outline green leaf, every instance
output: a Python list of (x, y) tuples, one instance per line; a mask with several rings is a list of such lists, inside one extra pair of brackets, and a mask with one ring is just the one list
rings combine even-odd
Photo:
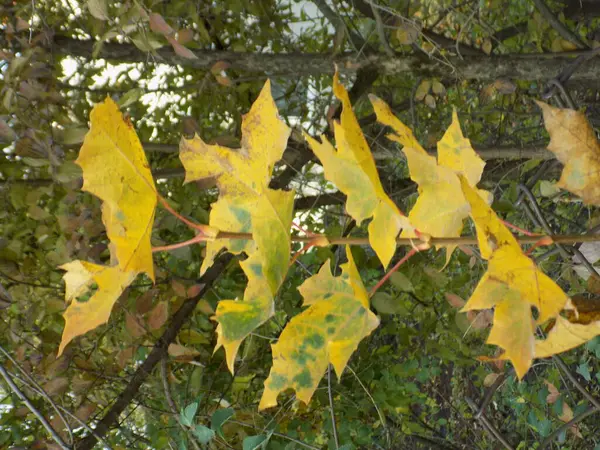
[(180, 415), (181, 421), (184, 425), (188, 426), (192, 426), (198, 407), (198, 403), (197, 401), (190, 404), (182, 411)]
[(267, 435), (261, 434), (262, 435), (250, 436), (246, 437), (243, 442), (243, 450), (256, 450), (261, 448), (265, 448), (268, 441)]
[(235, 412), (233, 408), (226, 408), (224, 409), (220, 409), (214, 412), (211, 418), (211, 427), (220, 437), (224, 438), (222, 431), (222, 425), (226, 422), (233, 416)]
[(588, 364), (586, 363), (582, 363), (577, 367), (576, 372), (580, 374), (587, 382), (591, 381), (591, 377)]
[(193, 434), (198, 440), (201, 444), (206, 445), (214, 438), (215, 432), (211, 429), (203, 425), (196, 425), (192, 430)]
[(140, 88), (135, 88), (126, 92), (117, 102), (117, 103), (122, 109), (133, 104), (140, 99), (143, 94), (144, 94), (144, 90)]
[(377, 293), (372, 297), (371, 302), (374, 308), (381, 314), (401, 314), (406, 312), (406, 309), (399, 298), (386, 293)]
[(66, 145), (70, 145), (81, 144), (84, 140), (85, 136), (89, 131), (89, 127), (72, 127), (64, 130), (62, 138), (62, 143)]
[(390, 281), (394, 287), (403, 292), (415, 292), (412, 282), (403, 274), (399, 272), (395, 272), (390, 276)]
[(163, 46), (164, 44), (158, 40), (151, 36), (146, 35), (141, 33), (139, 33), (131, 37), (132, 43), (139, 49), (145, 52), (151, 52)]

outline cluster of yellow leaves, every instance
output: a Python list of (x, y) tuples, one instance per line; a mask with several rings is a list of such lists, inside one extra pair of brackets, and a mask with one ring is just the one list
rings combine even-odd
[[(397, 236), (402, 229), (402, 237), (460, 237), (464, 220), (469, 214), (476, 225), (480, 255), (489, 261), (488, 269), (462, 311), (494, 309), (493, 326), (487, 342), (505, 349), (499, 358), (512, 360), (519, 378), (524, 376), (534, 359), (568, 350), (600, 334), (600, 321), (580, 322), (559, 315), (563, 309), (573, 308), (568, 296), (523, 253), (517, 241), (489, 206), (492, 194), (476, 188), (485, 166), (461, 131), (456, 111), (450, 126), (438, 144), (438, 159), (426, 153), (413, 134), (378, 97), (370, 97), (379, 121), (393, 129), (390, 139), (402, 144), (412, 179), (418, 184), (419, 198), (406, 218), (385, 193), (370, 150), (354, 114), (349, 97), (336, 72), (333, 83), (334, 94), (342, 103), (341, 120), (333, 123), (336, 149), (323, 135), (319, 141), (305, 134), (307, 141), (323, 165), (326, 178), (347, 195), (346, 211), (359, 222), (371, 218), (368, 228), (370, 244), (386, 268), (395, 253)], [(208, 242), (201, 272), (205, 273), (221, 250), (248, 255), (241, 265), (249, 281), (243, 299), (220, 300), (214, 318), (217, 322), (217, 348), (224, 346), (228, 366), (232, 373), (238, 349), (245, 337), (273, 315), (275, 294), (282, 284), (288, 268), (294, 193), (269, 189), (274, 164), (282, 157), (291, 130), (280, 119), (267, 82), (242, 124), (242, 143), (239, 149), (207, 144), (198, 136), (180, 141), (180, 157), (186, 171), (186, 182), (215, 177), (221, 195), (211, 208), (210, 224), (222, 234)], [(124, 119), (113, 101), (109, 99), (92, 109), (90, 131), (86, 136), (77, 163), (83, 168), (84, 188), (102, 199), (103, 219), (111, 245), (111, 263), (108, 267), (78, 260), (65, 264), (66, 300), (70, 304), (65, 313), (66, 323), (59, 355), (70, 340), (107, 321), (116, 299), (140, 272), (154, 279), (150, 241), (157, 195), (143, 149), (130, 123)], [(333, 277), (327, 263), (299, 288), (307, 309), (292, 319), (272, 348), (273, 364), (260, 404), (260, 409), (276, 406), (278, 393), (292, 387), (300, 400), (308, 403), (330, 363), (340, 377), (357, 345), (378, 326), (379, 320), (370, 310), (369, 299), (349, 249), (341, 277)], [(585, 202), (600, 204), (600, 147), (589, 124), (581, 114), (541, 105), (552, 140), (549, 147), (566, 166), (559, 185), (583, 197)], [(538, 310), (538, 325), (553, 318), (555, 324), (545, 340), (535, 340), (532, 307)], [(252, 240), (235, 239), (226, 233), (252, 233)], [(78, 300), (96, 284), (88, 301)], [(456, 246), (447, 246), (447, 260)]]
[[(450, 126), (439, 143), (437, 161), (422, 148), (409, 128), (393, 115), (388, 106), (374, 95), (371, 100), (379, 121), (395, 130), (388, 138), (402, 144), (407, 160), (411, 178), (418, 184), (419, 198), (408, 216), (410, 224), (402, 233), (402, 237), (416, 237), (416, 231), (438, 237), (458, 237), (461, 233), (464, 219), (470, 214), (475, 224), (482, 257), (489, 260), (488, 270), (462, 310), (466, 311), (494, 309), (493, 326), (487, 342), (503, 348), (505, 352), (498, 358), (511, 360), (519, 377), (524, 377), (535, 357), (545, 357), (567, 350), (583, 343), (600, 333), (600, 321), (585, 325), (571, 322), (559, 315), (562, 310), (572, 308), (569, 297), (524, 254), (515, 238), (490, 208), (491, 194), (475, 188), (481, 177), (484, 164), (463, 135), (455, 112)], [(548, 127), (552, 137), (551, 148), (566, 165), (562, 184), (571, 191), (582, 195), (586, 192), (588, 201), (600, 201), (594, 191), (598, 186), (598, 175), (600, 171), (600, 149), (592, 129), (582, 115), (542, 105), (547, 123), (554, 120)], [(554, 319), (556, 323), (545, 340), (536, 340), (534, 335), (535, 325), (532, 314), (532, 306), (538, 309), (538, 324)], [(455, 247), (455, 246), (447, 246), (447, 261)]]
[(205, 272), (212, 264), (217, 253), (223, 248), (235, 254), (244, 252), (249, 256), (241, 264), (248, 281), (243, 301), (223, 300), (219, 302), (216, 313), (218, 340), (216, 348), (224, 346), (229, 369), (233, 374), (235, 358), (240, 345), (247, 335), (271, 317), (274, 312), (274, 296), (286, 275), (290, 252), (290, 232), (293, 208), (294, 192), (268, 189), (274, 166), (284, 152), (291, 131), (280, 118), (271, 95), (270, 83), (268, 80), (248, 114), (244, 116), (242, 124), (242, 141), (240, 149), (232, 149), (218, 145), (208, 145), (197, 135), (192, 139), (181, 138), (180, 157), (186, 171), (186, 182), (215, 176), (220, 193), (219, 198), (212, 206), (209, 224), (222, 231), (252, 233), (253, 240), (219, 239), (208, 242), (201, 272)]
[[(438, 155), (437, 160), (426, 152), (413, 135), (412, 131), (397, 118), (383, 101), (374, 96), (370, 96), (378, 121), (392, 128), (395, 133), (386, 137), (401, 144), (408, 163), (411, 179), (417, 183), (419, 196), (408, 217), (411, 227), (406, 228), (401, 237), (416, 237), (414, 228), (421, 233), (439, 237), (459, 237), (463, 227), (463, 221), (469, 216), (470, 206), (463, 194), (457, 174), (462, 174), (473, 187), (480, 181), (485, 164), (474, 151), (469, 140), (463, 136), (456, 112), (453, 113), (452, 123), (438, 144)], [(491, 193), (481, 190), (477, 193), (488, 202), (491, 202)], [(452, 245), (446, 249), (447, 262), (456, 246)]]
[[(130, 122), (124, 119), (115, 102), (108, 97), (104, 102), (95, 106), (91, 113), (91, 128), (86, 136), (76, 163), (82, 168), (84, 181), (82, 189), (99, 197), (102, 201), (102, 218), (110, 241), (111, 266), (103, 266), (82, 261), (74, 261), (61, 266), (67, 272), (64, 277), (66, 285), (66, 300), (69, 305), (64, 314), (65, 327), (59, 349), (59, 356), (72, 339), (108, 321), (113, 305), (124, 290), (138, 274), (144, 272), (154, 281), (154, 274), (150, 238), (152, 230), (157, 197), (152, 175), (140, 142)], [(88, 292), (95, 282), (97, 289), (85, 303), (76, 299)]]
[(396, 249), (396, 238), (401, 229), (410, 226), (409, 222), (385, 192), (381, 183), (372, 154), (353, 111), (347, 91), (339, 81), (339, 76), (336, 71), (333, 82), (333, 91), (342, 104), (341, 122), (335, 121), (333, 127), (337, 148), (337, 152), (325, 136), (321, 136), (321, 143), (305, 133), (305, 138), (323, 166), (326, 178), (334, 183), (347, 197), (346, 208), (348, 213), (359, 223), (368, 218), (373, 218), (368, 227), (369, 241), (384, 266), (387, 267)]
[(489, 261), (488, 269), (462, 311), (487, 309), (495, 306), (493, 326), (487, 342), (502, 347), (505, 351), (502, 358), (511, 360), (518, 376), (522, 378), (530, 367), (534, 357), (538, 356), (534, 334), (534, 324), (531, 309), (533, 305), (539, 312), (538, 324), (556, 316), (569, 302), (569, 298), (556, 283), (540, 271), (532, 260), (524, 254), (515, 238), (487, 204), (481, 198), (469, 184), (465, 178), (461, 177), (462, 190), (471, 206), (471, 216), (476, 225), (478, 242), (482, 257)]

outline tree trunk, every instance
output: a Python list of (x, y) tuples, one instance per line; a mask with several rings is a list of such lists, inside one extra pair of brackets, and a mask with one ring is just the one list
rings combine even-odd
[[(157, 50), (154, 58), (155, 62), (194, 68), (208, 71), (217, 61), (227, 61), (232, 69), (249, 72), (264, 73), (270, 76), (291, 76), (333, 73), (336, 64), (341, 72), (352, 73), (362, 68), (367, 69), (372, 68), (388, 75), (405, 75), (411, 73), (416, 75), (446, 77), (452, 73), (458, 78), (472, 80), (493, 80), (499, 78), (510, 78), (526, 80), (549, 80), (555, 77), (569, 64), (573, 61), (573, 57), (586, 52), (571, 52), (556, 54), (524, 54), (493, 56), (436, 57), (428, 59), (421, 57), (400, 55), (393, 57), (383, 54), (368, 54), (359, 56), (352, 54), (335, 55), (312, 53), (247, 53), (224, 51), (194, 50), (195, 59), (184, 58), (176, 55), (172, 48), (166, 46)], [(105, 43), (98, 54), (98, 58), (120, 62), (148, 62), (153, 57), (131, 44)], [(57, 54), (76, 56), (92, 59), (94, 40), (78, 40), (59, 35), (54, 37), (53, 49)], [(583, 81), (596, 80), (600, 69), (600, 58), (593, 58), (588, 61), (574, 73), (571, 79)]]

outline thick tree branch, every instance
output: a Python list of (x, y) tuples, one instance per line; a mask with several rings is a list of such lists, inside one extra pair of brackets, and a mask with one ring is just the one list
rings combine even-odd
[[(505, 77), (527, 80), (548, 80), (553, 78), (581, 52), (572, 52), (548, 54), (520, 54), (495, 56), (477, 55), (469, 56), (463, 51), (463, 58), (448, 57), (445, 63), (435, 60), (423, 61), (422, 57), (401, 55), (394, 57), (384, 54), (370, 53), (358, 57), (353, 53), (334, 56), (317, 53), (249, 53), (203, 50), (194, 50), (195, 59), (183, 58), (175, 54), (173, 50), (167, 47), (156, 50), (155, 62), (206, 70), (210, 69), (217, 61), (227, 61), (232, 69), (251, 72), (268, 73), (272, 76), (285, 76), (296, 77), (300, 75), (319, 74), (333, 74), (336, 63), (341, 72), (352, 73), (363, 69), (367, 71), (376, 70), (383, 74), (394, 75), (420, 74), (429, 76), (448, 77), (448, 62), (453, 66), (457, 77), (472, 80), (487, 80)], [(139, 62), (148, 63), (149, 55), (131, 44), (105, 43), (97, 57), (122, 62)], [(94, 40), (79, 40), (59, 35), (54, 38), (53, 49), (57, 54), (83, 57), (92, 60)], [(600, 70), (600, 60), (594, 58), (572, 76), (574, 80), (595, 81)]]
[(76, 446), (77, 450), (92, 450), (96, 444), (98, 436), (104, 437), (111, 427), (116, 424), (121, 414), (134, 398), (142, 385), (162, 358), (166, 355), (169, 344), (172, 343), (182, 327), (191, 317), (198, 302), (212, 286), (232, 258), (230, 254), (219, 257), (213, 265), (198, 281), (203, 287), (197, 296), (185, 301), (179, 309), (173, 316), (170, 323), (146, 359), (133, 375), (126, 387), (100, 421), (95, 428), (95, 435), (88, 435)]

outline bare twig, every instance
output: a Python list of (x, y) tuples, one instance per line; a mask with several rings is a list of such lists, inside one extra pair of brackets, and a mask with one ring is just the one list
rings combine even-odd
[[(320, 450), (320, 447), (313, 446), (307, 443), (284, 434), (271, 431), (267, 431), (272, 435), (283, 439), (288, 440), (311, 450)], [(266, 432), (266, 430), (262, 428), (256, 427), (255, 425), (243, 422), (238, 421), (230, 418), (228, 422), (253, 429), (257, 431)]]
[(339, 441), (337, 432), (335, 415), (333, 397), (331, 386), (331, 363), (328, 366), (327, 378), (328, 388), (328, 393), (330, 412), (332, 424), (332, 428), (335, 445), (336, 450), (339, 449)]
[(558, 19), (543, 0), (532, 0), (539, 12), (558, 34), (563, 38), (574, 44), (579, 49), (587, 49), (588, 47), (579, 37), (570, 30), (561, 22)]
[(507, 377), (511, 374), (514, 369), (511, 368), (502, 373), (487, 390), (485, 395), (480, 405), (478, 410), (474, 416), (477, 420), (484, 414), (485, 410), (492, 399), (495, 393), (499, 387), (503, 384)]
[(20, 390), (4, 367), (4, 366), (0, 364), (0, 373), (10, 388), (23, 402), (27, 407), (36, 417), (51, 436), (54, 441), (64, 450), (72, 450), (63, 440), (59, 435), (52, 427), (45, 417), (41, 413), (31, 402), (24, 393)]
[[(481, 422), (489, 433), (495, 438), (508, 450), (514, 450), (513, 448), (490, 421), (489, 421), (485, 415), (480, 415), (477, 420)], [(465, 397), (466, 402), (475, 414), (480, 408), (476, 405), (474, 401), (468, 397)]]
[(385, 33), (384, 24), (381, 16), (378, 10), (375, 0), (368, 0), (370, 4), (376, 25), (377, 34), (382, 45), (385, 53), (392, 57), (395, 56), (395, 52), (390, 46)]
[(341, 16), (334, 11), (326, 2), (325, 0), (312, 0), (323, 15), (332, 25), (338, 34), (340, 28), (346, 34), (355, 49), (362, 49), (365, 45), (365, 41), (361, 36), (354, 32), (349, 30)]
[[(399, 246), (408, 246), (414, 249), (416, 245), (420, 251), (436, 246), (451, 245), (478, 245), (478, 240), (476, 236), (463, 236), (461, 237), (427, 237), (427, 239), (422, 241), (418, 238), (397, 238), (395, 243)], [(540, 240), (551, 240), (553, 244), (572, 244), (582, 242), (596, 242), (600, 241), (600, 234), (577, 234), (573, 235), (546, 235), (514, 236), (520, 245), (531, 244), (539, 244)], [(311, 243), (317, 237), (321, 237), (326, 239), (330, 245), (369, 245), (369, 237), (334, 237), (316, 234), (311, 236), (291, 236), (291, 241), (296, 242)], [(253, 233), (233, 232), (220, 231), (214, 238), (215, 239), (253, 240)], [(172, 248), (181, 248), (185, 243), (179, 243), (161, 247), (161, 251), (166, 251)], [(193, 238), (188, 243), (196, 243), (201, 240), (197, 238)]]
[[(57, 404), (58, 409), (63, 413), (68, 416), (74, 421), (91, 434), (95, 436), (95, 431), (87, 424), (74, 414), (67, 409)], [(29, 389), (34, 393), (38, 395), (43, 395), (43, 391), (37, 388), (31, 384), (29, 380), (22, 378), (18, 375), (7, 371), (12, 377), (20, 381), (25, 387)], [(97, 439), (103, 446), (104, 450), (111, 450), (111, 448), (107, 442), (100, 436), (96, 435)]]
[(179, 412), (176, 404), (172, 396), (169, 384), (167, 370), (167, 358), (166, 356), (161, 360), (160, 367), (160, 371), (165, 397), (173, 415), (180, 427), (189, 437), (193, 447), (197, 450), (201, 450), (199, 445), (193, 436), (191, 436), (190, 430), (181, 420)]
[(557, 438), (559, 434), (568, 429), (572, 426), (580, 422), (589, 416), (599, 411), (599, 409), (595, 407), (591, 407), (568, 422), (564, 423), (547, 437), (544, 440), (540, 445), (539, 450), (543, 450), (553, 442)]
[(0, 345), (0, 352), (2, 352), (6, 358), (10, 360), (10, 361), (38, 391), (41, 396), (49, 403), (56, 412), (65, 426), (68, 432), (71, 445), (73, 442), (73, 437), (71, 428), (68, 422), (63, 414), (60, 410), (57, 405), (52, 399), (45, 391), (27, 371), (23, 369), (19, 363), (10, 355), (11, 354)]
[(173, 316), (171, 322), (157, 342), (145, 361), (140, 365), (125, 388), (97, 425), (95, 435), (91, 435), (84, 438), (77, 447), (77, 450), (92, 450), (99, 436), (103, 437), (118, 420), (120, 415), (135, 397), (139, 389), (166, 353), (169, 345), (175, 338), (181, 328), (191, 316), (198, 302), (212, 286), (214, 282), (220, 275), (232, 258), (232, 255), (223, 255), (213, 265), (198, 281), (203, 287), (197, 296), (185, 301), (179, 309)]
[[(539, 224), (547, 234), (552, 234), (552, 231), (541, 210), (531, 190), (524, 184), (520, 183), (518, 186), (519, 191), (524, 194), (529, 199), (531, 208), (534, 210)], [(561, 254), (566, 260), (570, 260), (571, 256), (569, 252), (570, 251), (576, 254), (588, 271), (592, 274), (600, 275), (596, 269), (578, 249), (573, 247), (564, 247), (557, 243), (557, 248)]]
[(378, 414), (381, 425), (384, 427), (388, 446), (391, 444), (390, 436), (390, 432), (388, 427), (386, 423), (385, 417), (382, 413), (380, 409), (372, 396), (369, 391), (366, 387), (353, 369), (348, 365), (347, 368), (353, 375), (365, 393), (369, 398)]
[(596, 409), (600, 410), (600, 402), (586, 390), (576, 378), (568, 367), (564, 362), (561, 357), (557, 355), (553, 355), (552, 358), (553, 360), (576, 388)]

